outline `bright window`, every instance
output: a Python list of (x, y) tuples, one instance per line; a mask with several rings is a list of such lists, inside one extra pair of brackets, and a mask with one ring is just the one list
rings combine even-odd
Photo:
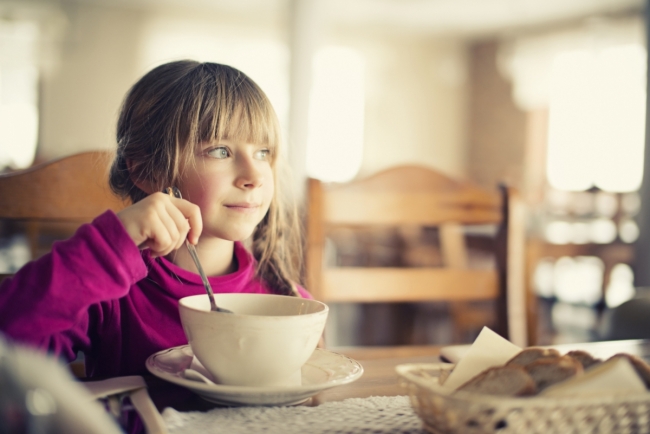
[(364, 120), (364, 62), (360, 55), (352, 49), (340, 47), (327, 47), (316, 53), (313, 64), (313, 77), (310, 101), (307, 152), (307, 171), (309, 176), (325, 181), (340, 182), (348, 181), (355, 177), (361, 165), (363, 152)]
[(553, 187), (562, 190), (585, 190), (595, 186), (605, 191), (626, 192), (637, 190), (640, 186), (643, 173), (646, 85), (646, 49), (640, 45), (625, 45), (605, 49), (599, 52), (583, 50), (562, 53), (556, 57), (552, 70), (549, 109), (549, 132), (547, 173), (549, 182)]
[(37, 52), (39, 37), (39, 31), (37, 23), (29, 21), (0, 21), (0, 170), (7, 167), (17, 169), (29, 166), (33, 161), (36, 150), (38, 134), (38, 118), (37, 97), (38, 83)]
[(605, 300), (608, 307), (613, 308), (634, 297), (636, 291), (634, 287), (634, 275), (630, 266), (626, 264), (621, 263), (614, 266), (611, 271), (610, 281), (605, 294)]

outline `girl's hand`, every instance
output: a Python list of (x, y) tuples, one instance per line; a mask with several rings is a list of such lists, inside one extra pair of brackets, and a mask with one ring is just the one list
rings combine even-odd
[(185, 200), (175, 198), (161, 192), (157, 192), (138, 202), (118, 212), (117, 216), (133, 241), (140, 249), (150, 248), (153, 257), (164, 256), (181, 247), (186, 238), (193, 244), (197, 243), (202, 230), (202, 221), (199, 207)]

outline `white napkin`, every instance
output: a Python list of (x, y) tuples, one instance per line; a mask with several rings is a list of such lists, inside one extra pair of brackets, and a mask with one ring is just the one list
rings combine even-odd
[(521, 351), (521, 348), (513, 344), (487, 327), (484, 327), (465, 356), (458, 362), (452, 372), (444, 383), (444, 387), (448, 389), (456, 389), (480, 373), (489, 368), (503, 365)]
[(591, 396), (627, 393), (644, 393), (647, 391), (644, 383), (630, 362), (625, 358), (620, 357), (609, 360), (590, 369), (582, 375), (572, 377), (562, 382), (549, 387), (540, 394), (540, 396), (559, 397), (568, 396), (587, 395)]

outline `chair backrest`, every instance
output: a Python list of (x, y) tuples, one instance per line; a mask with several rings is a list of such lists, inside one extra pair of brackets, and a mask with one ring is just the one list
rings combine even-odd
[[(524, 225), (523, 208), (512, 189), (504, 187), (490, 191), (470, 183), (452, 179), (431, 169), (419, 166), (400, 166), (385, 170), (367, 178), (343, 184), (324, 184), (314, 178), (308, 181), (307, 245), (306, 260), (308, 287), (316, 298), (328, 302), (394, 302), (496, 300), (497, 309), (498, 331), (519, 345), (527, 343), (526, 302), (524, 279)], [(323, 254), (328, 231), (336, 227), (359, 228), (364, 226), (385, 227), (438, 227), (443, 267), (390, 267), (386, 268), (364, 267), (336, 267), (325, 265)], [(496, 267), (490, 270), (469, 268), (463, 225), (498, 225), (496, 244)]]
[(90, 151), (69, 156), (34, 166), (28, 169), (0, 175), (0, 219), (8, 219), (30, 221), (76, 222), (80, 224), (91, 220), (108, 209), (117, 211), (123, 208), (126, 204), (112, 193), (108, 185), (108, 171), (112, 153), (105, 151)]
[(606, 340), (650, 339), (650, 317), (647, 312), (650, 312), (650, 297), (646, 294), (641, 294), (613, 308), (604, 311), (597, 331), (599, 339)]
[(67, 233), (84, 223), (88, 222), (106, 210), (118, 211), (128, 204), (112, 193), (108, 184), (108, 172), (112, 153), (107, 151), (90, 151), (69, 156), (34, 166), (24, 170), (0, 174), (0, 220), (19, 222), (24, 225), (28, 236), (33, 258), (35, 256), (38, 234), (49, 227), (65, 227)]

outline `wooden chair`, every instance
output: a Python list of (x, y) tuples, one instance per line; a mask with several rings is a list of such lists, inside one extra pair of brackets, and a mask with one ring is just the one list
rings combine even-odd
[[(308, 179), (307, 244), (306, 252), (307, 286), (316, 298), (325, 302), (354, 302), (358, 303), (444, 301), (463, 303), (473, 300), (496, 300), (496, 331), (522, 347), (529, 342), (527, 318), (528, 299), (525, 292), (524, 208), (512, 189), (503, 187), (489, 191), (467, 182), (457, 181), (428, 168), (417, 166), (401, 166), (388, 169), (369, 177), (344, 184), (324, 184), (315, 179)], [(324, 265), (324, 251), (328, 232), (338, 227), (357, 229), (365, 226), (376, 227), (438, 227), (444, 267), (340, 267)], [(496, 268), (487, 270), (469, 268), (463, 225), (481, 225), (498, 224), (496, 244)]]
[[(32, 259), (36, 258), (47, 251), (52, 243), (39, 241), (46, 233), (57, 239), (68, 238), (82, 224), (90, 221), (108, 209), (117, 211), (128, 205), (112, 193), (108, 185), (108, 170), (111, 159), (111, 153), (106, 151), (91, 151), (68, 156), (23, 170), (0, 174), (0, 223), (10, 224), (14, 230), (18, 224), (20, 230), (25, 232), (29, 242)], [(79, 370), (84, 367), (73, 364), (72, 369), (76, 375), (83, 376)], [(0, 281), (11, 275), (0, 273)]]
[(24, 170), (0, 174), (0, 220), (24, 223), (27, 232), (33, 257), (39, 256), (38, 233), (46, 228), (62, 228), (64, 232), (74, 231), (78, 226), (91, 220), (108, 209), (117, 211), (128, 205), (112, 193), (108, 185), (108, 170), (111, 159), (111, 153), (106, 151), (90, 151), (69, 156), (34, 166)]

